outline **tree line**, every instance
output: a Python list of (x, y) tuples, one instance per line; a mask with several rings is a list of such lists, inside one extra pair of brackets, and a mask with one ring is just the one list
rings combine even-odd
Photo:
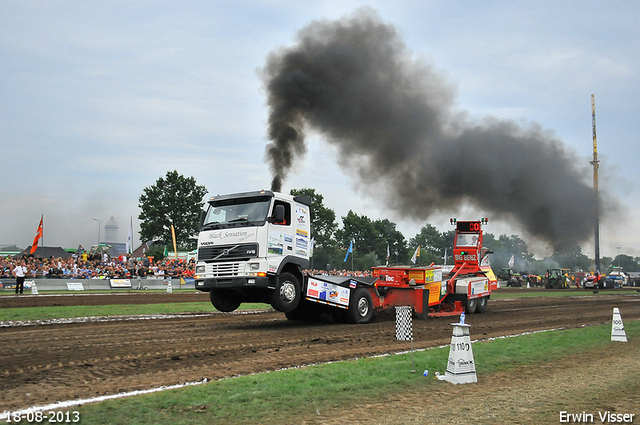
[[(420, 250), (419, 264), (453, 264), (452, 248), (455, 230), (442, 231), (426, 222), (413, 237), (407, 240), (392, 221), (385, 219), (374, 220), (351, 210), (338, 223), (335, 211), (324, 204), (324, 197), (312, 188), (291, 189), (290, 195), (305, 195), (311, 197), (311, 230), (314, 241), (314, 254), (312, 258), (312, 268), (323, 270), (328, 269), (367, 270), (374, 266), (384, 265), (388, 261), (389, 265), (411, 264), (410, 260), (419, 246)], [(171, 224), (174, 228), (178, 248), (184, 250), (196, 249), (200, 213), (202, 209), (202, 199), (208, 192), (204, 185), (198, 185), (194, 177), (184, 177), (176, 171), (169, 171), (164, 178), (160, 177), (155, 184), (145, 188), (139, 200), (141, 226), (140, 240), (154, 242), (158, 248), (154, 254), (160, 256), (165, 246), (171, 251), (173, 240)], [(510, 258), (514, 255), (516, 271), (543, 274), (550, 267), (560, 267), (578, 271), (591, 271), (593, 261), (583, 254), (578, 243), (549, 247), (549, 254), (542, 260), (537, 259), (529, 252), (526, 242), (516, 235), (501, 235), (497, 237), (490, 233), (484, 233), (484, 246), (492, 251), (491, 261), (494, 271), (508, 266)], [(607, 272), (614, 266), (620, 265), (626, 271), (640, 271), (640, 258), (619, 254), (616, 258), (607, 257), (601, 258), (602, 272)], [(352, 244), (353, 251), (345, 262), (348, 247)]]

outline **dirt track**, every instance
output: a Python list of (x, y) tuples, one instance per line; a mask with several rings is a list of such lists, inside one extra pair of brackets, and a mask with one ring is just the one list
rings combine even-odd
[[(283, 314), (272, 311), (224, 314), (213, 311), (209, 313), (148, 320), (1, 327), (0, 411), (50, 403), (200, 380), (204, 378), (213, 379), (308, 364), (407, 350), (410, 343), (395, 341), (395, 321), (382, 319), (366, 325), (351, 325), (331, 323), (299, 323), (287, 321)], [(583, 297), (584, 293), (575, 291), (575, 297), (490, 300), (487, 312), (469, 316), (466, 321), (472, 325), (472, 340), (550, 328), (573, 327), (611, 322), (612, 307), (620, 307), (625, 321), (640, 319), (640, 294), (630, 291), (628, 295), (608, 295)], [(0, 307), (9, 307), (13, 303), (48, 303), (52, 305), (85, 304), (130, 304), (163, 302), (207, 301), (206, 294), (190, 293), (169, 294), (97, 295), (54, 297), (0, 297)], [(414, 320), (415, 348), (443, 345), (450, 343), (452, 317)]]

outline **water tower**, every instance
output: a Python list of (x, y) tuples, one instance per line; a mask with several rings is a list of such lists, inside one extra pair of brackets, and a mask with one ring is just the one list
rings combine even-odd
[(112, 215), (109, 220), (104, 227), (105, 231), (104, 242), (109, 243), (116, 243), (118, 240), (118, 229), (119, 227), (116, 222)]

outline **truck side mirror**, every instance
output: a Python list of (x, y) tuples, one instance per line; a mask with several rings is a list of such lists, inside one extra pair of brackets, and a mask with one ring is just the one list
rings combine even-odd
[(206, 215), (206, 211), (204, 210), (202, 210), (200, 214), (200, 229), (202, 229)]
[(272, 218), (272, 222), (276, 224), (285, 224), (285, 209), (284, 205), (276, 205), (274, 209), (274, 213)]

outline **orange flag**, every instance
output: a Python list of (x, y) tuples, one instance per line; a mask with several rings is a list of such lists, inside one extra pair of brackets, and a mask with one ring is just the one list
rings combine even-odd
[(36, 235), (35, 236), (30, 252), (30, 254), (32, 254), (36, 251), (40, 237), (41, 239), (43, 235), (43, 216), (41, 216), (41, 218)]

